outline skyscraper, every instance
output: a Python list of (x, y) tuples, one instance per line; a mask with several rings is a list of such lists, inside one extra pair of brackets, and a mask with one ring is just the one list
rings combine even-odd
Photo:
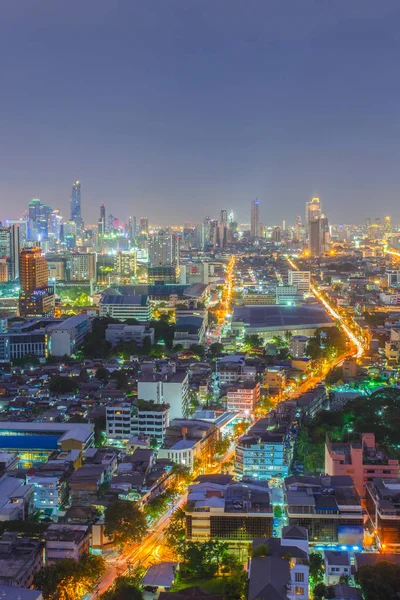
[(322, 205), (318, 197), (314, 197), (311, 201), (306, 202), (306, 228), (309, 235), (310, 235), (310, 226), (311, 222), (316, 220), (320, 218), (322, 210)]
[(310, 253), (312, 257), (316, 257), (320, 256), (321, 252), (321, 220), (319, 217), (310, 221), (309, 226)]
[(28, 212), (29, 216), (29, 239), (36, 241), (40, 241), (47, 240), (48, 234), (48, 227), (49, 219), (53, 209), (49, 206), (41, 202), (41, 199), (33, 199), (29, 204), (29, 208)]
[(98, 223), (98, 233), (103, 236), (106, 230), (106, 213), (104, 204), (103, 202), (100, 206), (100, 217)]
[(177, 235), (162, 231), (149, 236), (148, 245), (149, 264), (148, 273), (149, 282), (162, 281), (170, 283), (175, 283), (177, 279), (177, 275), (179, 264), (179, 256), (180, 250), (179, 243), (179, 239)]
[(81, 232), (83, 223), (82, 224), (81, 207), (81, 186), (80, 181), (76, 180), (74, 183), (72, 188), (72, 192), (70, 204), (71, 212), (71, 218), (70, 220), (75, 222), (76, 224), (78, 234)]
[(20, 242), (20, 233), (18, 225), (12, 225), (9, 227), (0, 228), (0, 258), (5, 259), (7, 266), (7, 280), (14, 280), (19, 278), (19, 264)]
[(226, 209), (222, 209), (220, 215), (220, 222), (224, 224), (227, 224), (228, 222), (228, 214)]
[(260, 232), (259, 209), (259, 201), (260, 200), (256, 199), (251, 203), (251, 236), (254, 237), (258, 237), (260, 236)]
[(391, 233), (391, 217), (389, 216), (385, 216), (385, 233), (387, 234)]
[(142, 217), (140, 220), (139, 227), (140, 233), (147, 233), (148, 231), (148, 218), (146, 217)]
[(19, 308), (20, 316), (25, 317), (50, 316), (54, 313), (54, 288), (48, 285), (48, 265), (40, 247), (35, 247), (20, 250), (20, 287)]

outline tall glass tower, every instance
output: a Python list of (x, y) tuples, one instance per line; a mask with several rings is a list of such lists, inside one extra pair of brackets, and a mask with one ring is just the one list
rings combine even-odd
[(75, 181), (72, 188), (72, 193), (70, 206), (71, 208), (71, 221), (74, 221), (76, 225), (77, 231), (81, 232), (83, 223), (82, 224), (81, 207), (81, 186), (80, 181)]

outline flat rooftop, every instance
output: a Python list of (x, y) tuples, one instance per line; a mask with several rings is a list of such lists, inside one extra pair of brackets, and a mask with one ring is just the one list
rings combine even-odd
[(234, 322), (241, 321), (245, 324), (253, 327), (276, 328), (295, 328), (299, 326), (305, 326), (316, 327), (320, 326), (333, 325), (334, 321), (322, 307), (317, 307), (303, 306), (297, 307), (272, 305), (270, 306), (238, 306), (234, 308), (234, 314), (232, 319)]

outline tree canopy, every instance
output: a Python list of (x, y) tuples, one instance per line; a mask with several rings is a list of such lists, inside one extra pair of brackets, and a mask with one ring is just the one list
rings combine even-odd
[(359, 568), (355, 575), (355, 581), (360, 585), (364, 600), (387, 600), (398, 597), (400, 592), (400, 566), (383, 561), (375, 565), (366, 565)]
[(43, 595), (46, 600), (61, 600), (65, 599), (72, 600), (80, 600), (87, 594), (92, 591), (96, 582), (106, 571), (105, 560), (101, 557), (96, 555), (88, 554), (78, 561), (71, 559), (63, 559), (54, 564), (42, 568), (35, 576), (34, 582), (37, 587), (43, 591)]
[(63, 394), (76, 392), (79, 388), (78, 382), (74, 379), (70, 377), (58, 375), (50, 377), (48, 384), (48, 388), (51, 393), (56, 394)]
[(106, 508), (105, 515), (105, 531), (106, 535), (112, 537), (117, 546), (122, 547), (129, 543), (133, 543), (143, 539), (147, 533), (147, 525), (145, 516), (132, 502), (123, 500), (116, 500)]

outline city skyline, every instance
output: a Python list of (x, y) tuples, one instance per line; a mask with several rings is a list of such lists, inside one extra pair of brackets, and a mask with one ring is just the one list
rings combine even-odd
[(144, 214), (161, 225), (179, 220), (199, 220), (216, 205), (234, 209), (240, 222), (247, 221), (248, 204), (257, 196), (260, 201), (260, 221), (278, 223), (291, 214), (303, 214), (304, 201), (318, 195), (329, 208), (332, 222), (356, 222), (360, 210), (372, 217), (377, 204), (396, 221), (399, 190), (397, 167), (400, 158), (397, 142), (397, 62), (395, 58), (399, 42), (399, 5), (390, 0), (381, 3), (361, 1), (316, 9), (314, 2), (295, 3), (256, 3), (250, 15), (241, 3), (184, 3), (177, 1), (153, 7), (124, 2), (112, 10), (104, 0), (79, 6), (78, 19), (73, 2), (52, 11), (48, 2), (41, 2), (35, 13), (24, 2), (5, 5), (0, 26), (3, 49), (3, 149), (0, 176), (0, 197), (7, 218), (18, 218), (33, 197), (68, 214), (72, 180), (82, 180), (82, 217), (87, 223), (93, 222), (99, 205), (118, 206), (121, 217)]

